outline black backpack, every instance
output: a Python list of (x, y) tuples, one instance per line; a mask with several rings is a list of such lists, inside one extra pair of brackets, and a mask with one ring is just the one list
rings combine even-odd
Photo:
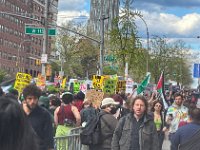
[(101, 135), (101, 120), (100, 122), (101, 117), (105, 114), (102, 114), (98, 113), (97, 116), (94, 117), (89, 120), (84, 128), (83, 128), (81, 133), (80, 134), (80, 139), (82, 144), (87, 145), (92, 145), (101, 144), (102, 140)]

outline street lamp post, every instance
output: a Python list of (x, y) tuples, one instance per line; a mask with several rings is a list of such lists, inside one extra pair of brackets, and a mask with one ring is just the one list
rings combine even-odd
[(24, 40), (20, 42), (17, 52), (17, 59), (16, 63), (17, 71), (19, 72), (20, 71), (19, 67), (20, 59), (19, 60), (20, 56), (19, 58), (20, 52), (20, 50), (22, 46), (25, 42), (31, 42), (31, 40)]
[[(139, 17), (143, 22), (145, 24), (147, 37), (147, 47), (148, 53), (150, 51), (149, 40), (149, 32), (147, 24), (145, 20), (144, 20), (142, 15), (138, 12), (134, 12), (133, 15), (135, 15)], [(149, 70), (149, 63), (148, 56), (147, 54), (146, 63), (146, 72), (150, 71)]]

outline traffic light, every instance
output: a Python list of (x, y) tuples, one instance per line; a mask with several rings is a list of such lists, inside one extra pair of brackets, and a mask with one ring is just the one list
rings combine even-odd
[(41, 64), (41, 60), (40, 59), (36, 59), (35, 62), (35, 63), (36, 66), (40, 66)]

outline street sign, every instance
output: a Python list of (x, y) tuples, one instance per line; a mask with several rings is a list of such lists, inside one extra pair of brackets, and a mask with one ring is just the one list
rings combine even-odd
[(47, 54), (42, 54), (41, 61), (42, 65), (43, 64), (47, 63)]
[(200, 64), (194, 64), (193, 73), (193, 77), (196, 78), (200, 78)]
[[(36, 27), (32, 27), (26, 26), (25, 29), (25, 34), (34, 35), (43, 35), (44, 33), (44, 28)], [(55, 36), (56, 34), (56, 29), (54, 28), (49, 28), (48, 31), (48, 35), (51, 36)]]
[(44, 28), (32, 27), (27, 27), (26, 25), (25, 30), (25, 34), (36, 35), (43, 35), (44, 31)]
[(48, 31), (48, 35), (51, 36), (55, 36), (56, 34), (56, 29), (54, 28), (49, 28)]
[(106, 55), (108, 56), (104, 56), (104, 61), (107, 61), (112, 62), (116, 61), (116, 57), (112, 55)]

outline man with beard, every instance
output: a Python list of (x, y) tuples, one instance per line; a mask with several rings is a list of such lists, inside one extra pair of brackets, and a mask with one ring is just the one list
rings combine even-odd
[(42, 150), (52, 150), (54, 146), (53, 145), (53, 131), (51, 117), (49, 112), (44, 108), (38, 105), (38, 100), (41, 95), (41, 91), (36, 85), (30, 84), (23, 90), (24, 101), (23, 104), (23, 109), (27, 116), (29, 121), (32, 126), (38, 137), (39, 145), (39, 149)]

